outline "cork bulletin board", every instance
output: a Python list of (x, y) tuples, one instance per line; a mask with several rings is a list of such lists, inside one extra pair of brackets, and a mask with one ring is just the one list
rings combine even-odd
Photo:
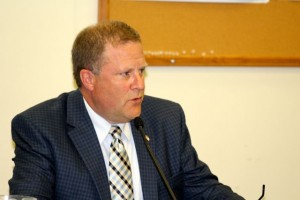
[(141, 35), (147, 61), (150, 66), (300, 66), (300, 1), (276, 0), (271, 0), (267, 3), (260, 4), (242, 3), (210, 3), (188, 2), (183, 1), (177, 2), (143, 1), (117, 0), (99, 0), (99, 21), (104, 20), (121, 20), (133, 26)]

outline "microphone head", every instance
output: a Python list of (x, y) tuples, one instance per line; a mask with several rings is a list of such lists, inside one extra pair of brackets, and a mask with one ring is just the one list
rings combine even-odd
[(143, 129), (144, 125), (143, 121), (140, 117), (136, 117), (134, 120), (134, 124), (137, 129), (139, 129), (139, 127), (142, 127)]

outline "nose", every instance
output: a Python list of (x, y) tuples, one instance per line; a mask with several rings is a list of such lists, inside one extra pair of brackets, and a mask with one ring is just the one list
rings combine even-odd
[(143, 72), (138, 71), (137, 73), (136, 71), (134, 78), (132, 86), (132, 89), (143, 90), (144, 90), (145, 86), (144, 79), (145, 77)]

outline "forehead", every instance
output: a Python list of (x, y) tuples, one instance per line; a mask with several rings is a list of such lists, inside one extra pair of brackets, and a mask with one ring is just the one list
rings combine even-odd
[(145, 66), (146, 64), (145, 58), (143, 52), (142, 44), (139, 42), (125, 42), (127, 43), (122, 43), (117, 45), (113, 45), (109, 43), (105, 45), (105, 49), (103, 55), (104, 65), (107, 64), (113, 64), (119, 66), (123, 66), (127, 64), (130, 65), (140, 65)]

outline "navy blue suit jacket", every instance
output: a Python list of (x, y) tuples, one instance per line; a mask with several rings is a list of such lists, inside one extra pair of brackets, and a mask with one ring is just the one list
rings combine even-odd
[[(13, 176), (9, 182), (11, 194), (22, 194), (34, 196), (41, 199), (76, 200), (107, 200), (111, 198), (105, 164), (97, 136), (84, 104), (81, 92), (78, 90), (63, 94), (56, 98), (37, 105), (18, 115), (12, 120), (12, 134), (15, 145), (15, 166)], [(192, 146), (183, 111), (179, 104), (153, 97), (145, 96), (142, 106), (142, 112), (141, 116), (145, 125), (145, 131), (150, 138), (150, 145), (178, 199), (194, 199), (239, 200), (243, 198), (232, 192), (230, 188), (218, 182), (217, 177), (212, 174), (207, 165), (199, 160), (195, 150)], [(132, 130), (138, 157), (143, 194), (145, 200), (169, 199), (168, 193), (155, 168), (143, 142), (141, 135), (131, 122)]]

